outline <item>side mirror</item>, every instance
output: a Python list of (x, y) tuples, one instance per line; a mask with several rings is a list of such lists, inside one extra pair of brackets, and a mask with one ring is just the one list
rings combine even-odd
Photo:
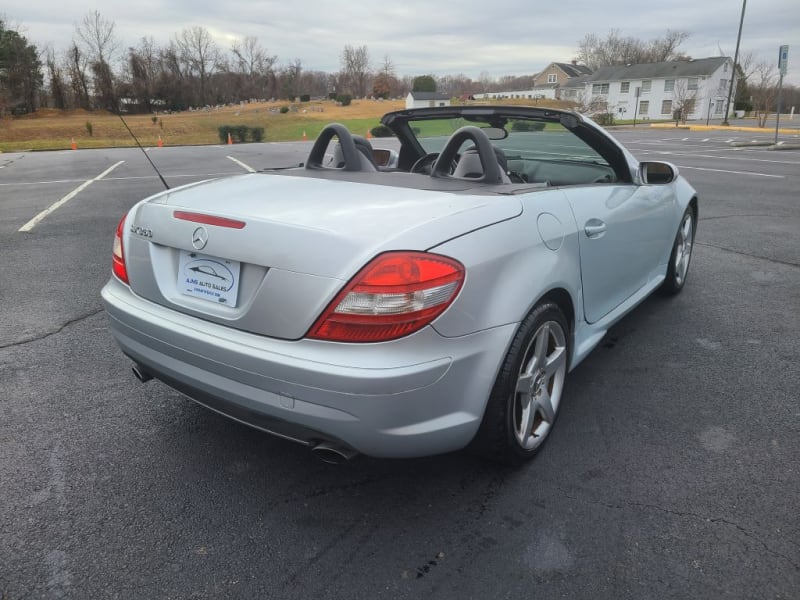
[(668, 163), (662, 162), (642, 162), (640, 165), (640, 176), (643, 183), (647, 184), (660, 185), (672, 183), (677, 178), (678, 172), (676, 167)]
[(397, 167), (399, 160), (398, 154), (396, 151), (385, 149), (373, 149), (372, 153), (375, 164), (380, 167), (389, 168), (393, 168)]

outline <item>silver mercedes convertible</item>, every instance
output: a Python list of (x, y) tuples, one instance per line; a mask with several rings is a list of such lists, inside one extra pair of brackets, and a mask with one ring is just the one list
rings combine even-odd
[(397, 111), (385, 115), (373, 141), (355, 136), (339, 123), (324, 127), (303, 165), (196, 183), (159, 193), (136, 204), (119, 222), (113, 246), (112, 277), (101, 293), (113, 334), (140, 381), (156, 378), (203, 405), (230, 418), (310, 447), (322, 458), (336, 463), (361, 453), (378, 457), (417, 457), (468, 448), (504, 462), (519, 463), (533, 456), (550, 433), (564, 397), (566, 375), (598, 344), (610, 326), (654, 291), (675, 295), (686, 282), (698, 215), (698, 195), (670, 163), (640, 162), (592, 120), (570, 111), (524, 107), (466, 106)]

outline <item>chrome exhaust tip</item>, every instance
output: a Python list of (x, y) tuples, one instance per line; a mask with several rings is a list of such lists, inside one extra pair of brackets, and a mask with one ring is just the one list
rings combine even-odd
[(359, 453), (351, 448), (337, 444), (323, 441), (316, 445), (312, 449), (312, 453), (325, 463), (332, 464), (341, 464), (350, 460), (357, 456)]
[(138, 364), (136, 364), (132, 367), (132, 371), (134, 375), (141, 383), (146, 383), (154, 377)]

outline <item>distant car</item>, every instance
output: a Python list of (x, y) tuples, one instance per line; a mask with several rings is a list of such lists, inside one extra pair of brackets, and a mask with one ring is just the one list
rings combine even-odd
[(136, 204), (118, 224), (113, 251), (113, 276), (101, 292), (113, 334), (141, 381), (155, 377), (203, 405), (236, 420), (308, 446), (328, 461), (344, 460), (360, 453), (380, 457), (413, 457), (471, 448), (504, 462), (518, 463), (533, 456), (548, 436), (562, 402), (566, 375), (597, 345), (611, 325), (656, 290), (675, 295), (687, 278), (698, 213), (697, 193), (668, 162), (640, 162), (591, 120), (569, 111), (521, 107), (467, 106), (394, 111), (381, 119), (397, 138), (378, 150), (337, 123), (326, 127), (313, 145), (305, 165), (202, 182), (159, 193)]

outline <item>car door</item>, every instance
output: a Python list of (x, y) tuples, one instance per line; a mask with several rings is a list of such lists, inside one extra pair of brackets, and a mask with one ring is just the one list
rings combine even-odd
[(657, 273), (666, 240), (672, 194), (670, 186), (626, 184), (601, 184), (564, 188), (577, 223), (578, 231), (585, 318), (592, 323), (603, 318), (640, 289)]

